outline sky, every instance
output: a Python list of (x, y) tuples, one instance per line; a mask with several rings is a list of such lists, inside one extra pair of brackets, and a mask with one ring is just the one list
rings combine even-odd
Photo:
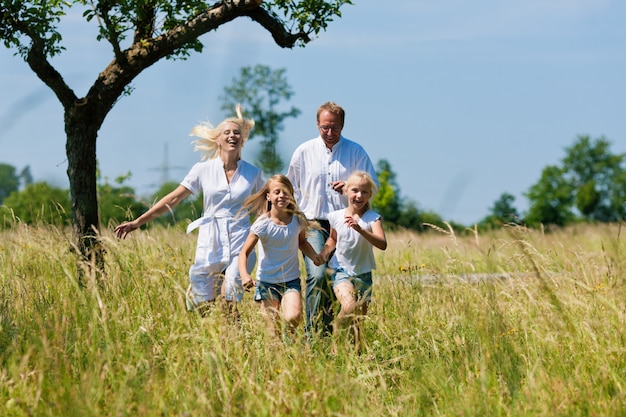
[[(470, 225), (483, 219), (503, 193), (513, 194), (520, 215), (528, 209), (527, 191), (538, 181), (545, 166), (560, 164), (567, 149), (582, 135), (609, 140), (613, 154), (626, 152), (626, 2), (618, 0), (399, 0), (388, 1), (356, 0), (306, 48), (280, 49), (268, 33), (247, 18), (237, 19), (202, 37), (204, 51), (185, 61), (160, 61), (140, 74), (133, 84), (132, 95), (121, 98), (109, 114), (98, 134), (97, 153), (102, 176), (111, 181), (130, 172), (129, 184), (141, 195), (150, 195), (163, 180), (180, 181), (201, 155), (193, 150), (189, 130), (203, 120), (216, 124), (229, 115), (221, 111), (219, 98), (244, 66), (264, 65), (286, 71), (285, 76), (294, 93), (288, 105), (302, 110), (299, 118), (287, 119), (278, 144), (286, 165), (297, 145), (318, 135), (314, 117), (320, 104), (332, 100), (347, 110), (343, 135), (362, 144), (375, 164), (384, 158), (391, 164), (402, 197), (422, 210), (434, 211), (445, 220)], [(59, 187), (68, 187), (62, 107), (54, 95), (13, 52), (0, 45), (0, 161), (20, 169), (29, 166), (35, 181), (46, 181)], [(95, 79), (113, 57), (108, 44), (95, 41), (96, 27), (75, 15), (62, 22), (63, 42), (67, 50), (51, 61), (79, 97), (84, 96)], [(254, 161), (258, 147), (252, 139), (244, 148), (243, 159)]]

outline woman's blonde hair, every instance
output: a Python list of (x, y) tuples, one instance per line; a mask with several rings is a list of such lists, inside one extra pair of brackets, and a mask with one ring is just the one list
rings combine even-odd
[(258, 217), (265, 215), (271, 211), (271, 203), (267, 198), (267, 196), (273, 183), (277, 183), (284, 188), (288, 195), (290, 201), (287, 208), (296, 218), (301, 227), (303, 227), (308, 231), (311, 225), (304, 214), (299, 208), (294, 198), (294, 189), (290, 180), (285, 175), (277, 174), (269, 178), (262, 189), (258, 192), (248, 197), (243, 204), (242, 209), (254, 214)]
[(366, 204), (366, 209), (371, 209), (371, 202), (374, 198), (378, 191), (378, 188), (376, 184), (368, 173), (364, 171), (354, 171), (349, 177), (346, 181), (344, 188), (344, 195), (347, 191), (352, 185), (363, 183), (363, 182), (367, 184), (370, 190), (370, 198)]
[(237, 104), (235, 109), (237, 117), (230, 117), (224, 120), (214, 128), (211, 123), (207, 122), (202, 123), (192, 128), (190, 135), (200, 138), (192, 142), (195, 146), (193, 151), (200, 151), (203, 155), (202, 160), (212, 159), (217, 157), (219, 153), (219, 147), (217, 141), (224, 130), (226, 123), (233, 123), (237, 125), (241, 131), (242, 143), (241, 148), (245, 144), (255, 123), (253, 119), (243, 119), (241, 105)]

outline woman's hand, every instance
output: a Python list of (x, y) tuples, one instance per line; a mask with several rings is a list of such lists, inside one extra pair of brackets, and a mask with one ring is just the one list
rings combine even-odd
[(115, 228), (115, 233), (118, 238), (120, 238), (125, 239), (128, 234), (133, 231), (139, 227), (135, 220), (131, 222), (127, 222), (121, 224)]

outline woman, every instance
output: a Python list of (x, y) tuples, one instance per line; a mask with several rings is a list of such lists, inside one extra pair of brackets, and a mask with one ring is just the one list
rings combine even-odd
[[(204, 314), (207, 306), (215, 300), (220, 292), (226, 301), (224, 310), (237, 316), (236, 301), (242, 300), (243, 290), (238, 269), (238, 257), (250, 229), (250, 217), (238, 214), (245, 199), (252, 194), (258, 192), (264, 185), (262, 171), (241, 159), (241, 152), (254, 124), (254, 120), (242, 118), (241, 108), (238, 104), (236, 108), (237, 117), (227, 118), (214, 128), (209, 123), (198, 125), (190, 133), (200, 139), (194, 141), (195, 149), (203, 153), (202, 162), (195, 164), (177, 188), (157, 202), (153, 207), (135, 220), (121, 224), (114, 231), (119, 238), (125, 238), (129, 233), (173, 208), (190, 195), (203, 192), (203, 216), (189, 225), (187, 233), (199, 227), (199, 232), (195, 260), (189, 271), (190, 283), (186, 296), (187, 310), (197, 310)], [(254, 258), (249, 265), (254, 266)]]

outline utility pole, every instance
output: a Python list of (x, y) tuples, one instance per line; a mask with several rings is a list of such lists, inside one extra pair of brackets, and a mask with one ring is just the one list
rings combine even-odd
[(180, 166), (176, 166), (172, 167), (169, 162), (169, 155), (168, 144), (164, 142), (164, 150), (163, 159), (162, 163), (158, 166), (150, 169), (154, 171), (159, 171), (161, 176), (160, 185), (162, 185), (170, 181), (170, 169), (185, 169), (185, 167)]

